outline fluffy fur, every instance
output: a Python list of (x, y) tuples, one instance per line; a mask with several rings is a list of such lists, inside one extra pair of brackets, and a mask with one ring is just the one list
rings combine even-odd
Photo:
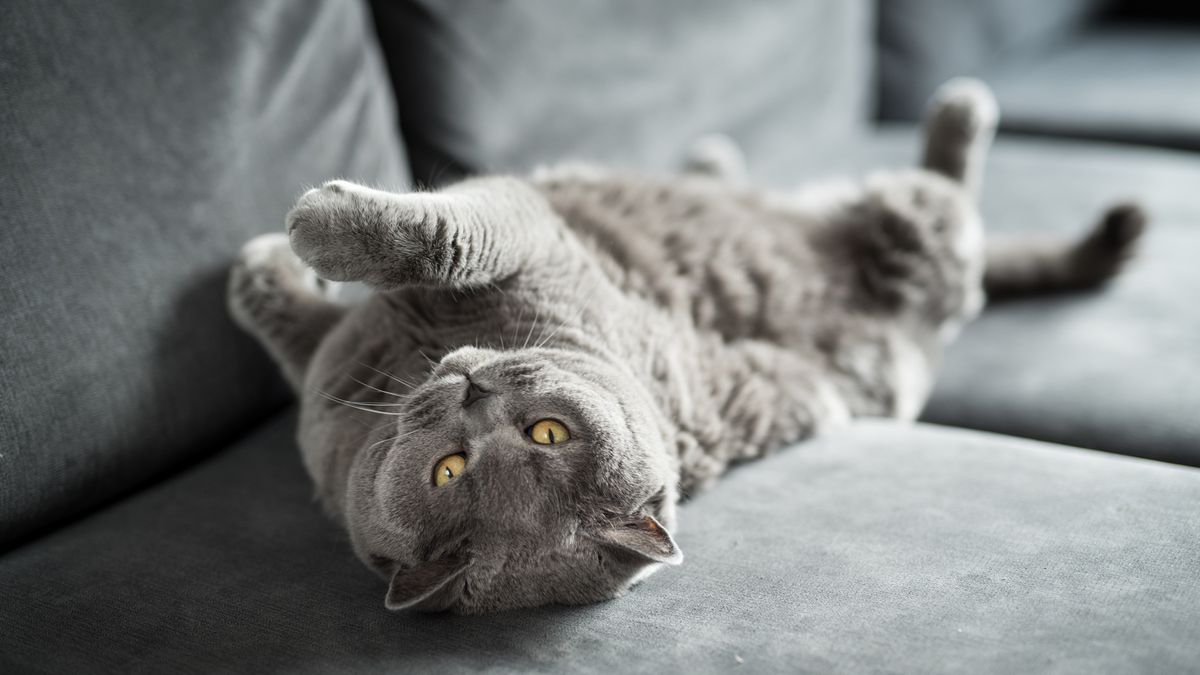
[[(390, 581), (387, 606), (479, 612), (550, 603), (585, 603), (615, 597), (661, 565), (678, 563), (682, 556), (671, 536), (678, 499), (707, 487), (733, 463), (754, 459), (860, 415), (914, 419), (926, 399), (942, 344), (982, 308), (985, 288), (1012, 294), (1092, 285), (1114, 274), (1143, 227), (1140, 211), (1128, 206), (1110, 210), (1096, 231), (1077, 244), (1015, 242), (986, 251), (975, 202), (984, 156), (996, 124), (995, 102), (979, 82), (959, 81), (944, 86), (931, 106), (922, 168), (876, 174), (861, 184), (782, 194), (746, 187), (740, 157), (725, 139), (705, 140), (687, 177), (654, 178), (577, 165), (539, 172), (531, 178), (491, 177), (468, 180), (440, 191), (392, 194), (337, 180), (304, 195), (287, 218), (287, 232), (250, 241), (230, 278), (232, 315), (269, 350), (301, 396), (300, 446), (320, 499), (347, 528), (359, 557)], [(375, 293), (351, 308), (328, 299), (328, 283), (322, 280), (364, 282)], [(565, 444), (537, 445), (525, 430), (546, 417), (564, 423), (572, 436)], [(431, 480), (437, 461), (456, 452), (466, 455), (466, 470), (441, 488)]]

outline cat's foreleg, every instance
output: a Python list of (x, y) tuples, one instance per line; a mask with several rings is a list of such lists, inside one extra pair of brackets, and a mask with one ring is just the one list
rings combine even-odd
[(230, 274), (227, 299), (231, 314), (237, 323), (261, 342), (271, 356), (280, 366), (286, 378), (295, 390), (300, 390), (309, 361), (324, 336), (345, 315), (345, 307), (328, 299), (315, 275), (293, 254), (286, 235), (270, 234), (255, 238), (245, 245)]
[(360, 281), (382, 291), (410, 285), (469, 287), (490, 284), (532, 267), (548, 267), (561, 262), (573, 244), (544, 198), (526, 182), (513, 178), (495, 177), (468, 180), (437, 192), (390, 193), (343, 181), (332, 181), (303, 195), (289, 215), (286, 222), (293, 251), (323, 278), (338, 281)]

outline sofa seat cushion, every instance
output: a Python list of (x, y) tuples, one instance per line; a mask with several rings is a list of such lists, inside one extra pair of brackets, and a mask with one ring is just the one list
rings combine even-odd
[[(926, 420), (1200, 466), (1200, 305), (1194, 295), (1200, 287), (1200, 204), (1195, 195), (1200, 182), (1200, 157), (1187, 153), (1082, 142), (1016, 139), (1002, 135), (989, 156), (981, 205), (990, 232), (1079, 233), (1092, 224), (1107, 205), (1133, 197), (1147, 206), (1152, 222), (1139, 255), (1109, 287), (1091, 292), (1000, 303), (988, 308), (949, 349), (924, 416)], [(858, 174), (883, 167), (912, 165), (919, 145), (913, 129), (892, 128), (851, 145), (817, 146), (757, 158), (756, 172), (781, 186), (829, 175)]]
[(129, 672), (460, 672), (722, 672), (744, 666), (748, 672), (1165, 672), (1186, 670), (1199, 661), (1200, 586), (1194, 582), (1200, 563), (1200, 470), (942, 427), (867, 421), (741, 468), (682, 508), (678, 541), (687, 558), (681, 567), (662, 570), (619, 600), (580, 608), (555, 607), (478, 617), (390, 613), (383, 608), (384, 585), (353, 557), (346, 539), (314, 502), (293, 441), (295, 416), (287, 415), (189, 471), (0, 558), (0, 672)]

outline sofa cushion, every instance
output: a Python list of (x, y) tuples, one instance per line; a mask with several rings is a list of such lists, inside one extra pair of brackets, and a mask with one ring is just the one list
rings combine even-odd
[(857, 128), (865, 120), (871, 54), (869, 1), (863, 0), (770, 1), (749, 3), (685, 0), (613, 3), (603, 0), (557, 3), (544, 0), (519, 0), (502, 3), (418, 0), (373, 0), (376, 21), (398, 96), (401, 122), (417, 180), (435, 185), (469, 172), (527, 169), (540, 163), (571, 158), (662, 168), (678, 164), (680, 148), (702, 134), (725, 130), (750, 149), (782, 138), (831, 136)]
[(0, 310), (0, 547), (199, 456), (285, 404), (285, 389), (261, 350), (228, 321), (224, 301), (225, 274), (236, 250), (255, 233), (280, 229), (285, 211), (304, 187), (337, 175), (397, 186), (405, 178), (386, 78), (372, 42), (365, 8), (351, 1), (286, 0), (173, 3), (16, 0), (5, 4), (0, 43), (0, 206), (0, 266), (5, 277)]
[(1194, 506), (1200, 498), (1200, 471), (972, 432), (868, 421), (742, 467), (682, 508), (677, 539), (687, 558), (681, 567), (662, 570), (619, 600), (580, 608), (546, 608), (478, 617), (390, 613), (383, 608), (385, 584), (354, 559), (343, 534), (318, 511), (292, 441), (295, 417), (288, 414), (190, 471), (0, 558), (0, 672), (460, 672), (724, 672), (744, 667), (749, 672), (1179, 672), (1200, 661), (1194, 627), (1200, 622), (1200, 525)]
[[(1195, 259), (1200, 249), (1200, 204), (1195, 197), (1200, 180), (1200, 157), (1184, 153), (1065, 141), (1026, 141), (1001, 136), (990, 155), (985, 176), (982, 208), (989, 231), (1074, 234), (1091, 225), (1106, 206), (1120, 199), (1136, 198), (1146, 205), (1152, 221), (1139, 257), (1109, 287), (1093, 292), (1008, 302), (991, 306), (950, 348), (924, 416), (926, 420), (1200, 466), (1200, 305), (1193, 296), (1200, 284), (1200, 268)], [(919, 145), (913, 130), (892, 130), (855, 144), (759, 158), (757, 172), (781, 184), (828, 175), (863, 172), (882, 167), (912, 165)]]
[(879, 86), (879, 112), (884, 119), (914, 120), (919, 116), (936, 87), (949, 78), (962, 75), (978, 75), (993, 63), (1016, 57), (1035, 58), (1091, 21), (1112, 0), (975, 0), (971, 2), (947, 2), (943, 0), (887, 0), (876, 3), (878, 15), (877, 27)]
[(1200, 24), (1180, 26), (1145, 24), (1114, 24), (1080, 32), (1035, 56), (1017, 55), (998, 61), (979, 71), (982, 77), (992, 85), (1005, 112), (1004, 127), (1017, 131), (1143, 143), (1196, 150), (1200, 149), (1200, 61)]

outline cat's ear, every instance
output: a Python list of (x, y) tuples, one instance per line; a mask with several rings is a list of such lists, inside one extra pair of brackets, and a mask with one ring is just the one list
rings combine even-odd
[(682, 563), (683, 555), (668, 531), (650, 514), (635, 514), (635, 515), (614, 520), (600, 527), (596, 533), (597, 538), (605, 543), (641, 556), (652, 562), (676, 565)]
[(400, 567), (393, 573), (384, 605), (390, 610), (399, 610), (409, 608), (427, 599), (463, 572), (466, 568), (467, 561), (451, 556), (423, 563), (413, 567)]

